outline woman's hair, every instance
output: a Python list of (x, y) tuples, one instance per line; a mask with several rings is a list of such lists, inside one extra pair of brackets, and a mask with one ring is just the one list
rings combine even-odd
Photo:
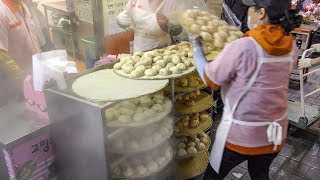
[[(291, 10), (279, 11), (278, 9), (274, 9), (270, 8), (271, 9), (266, 9), (266, 12), (269, 19), (269, 23), (272, 24), (276, 24), (281, 25), (284, 30), (288, 33), (292, 31), (294, 29), (300, 26), (301, 23), (303, 18), (302, 16), (297, 13), (299, 12), (295, 10)], [(261, 9), (263, 7), (255, 6), (255, 9), (256, 11)]]

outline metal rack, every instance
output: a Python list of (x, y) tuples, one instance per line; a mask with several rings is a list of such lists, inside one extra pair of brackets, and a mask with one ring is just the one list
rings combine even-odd
[[(78, 46), (76, 29), (76, 25), (74, 21), (74, 12), (70, 12), (68, 11), (64, 1), (59, 1), (61, 2), (48, 2), (42, 5), (44, 9), (45, 13), (46, 21), (48, 30), (49, 29), (51, 29), (59, 32), (65, 34), (65, 35), (70, 37), (71, 41), (71, 46), (72, 44), (71, 51), (72, 53), (74, 58), (76, 57), (78, 50)], [(67, 17), (69, 17), (71, 29), (70, 30), (66, 30), (61, 27), (58, 27), (49, 23), (48, 11), (54, 12), (55, 13), (59, 13), (66, 16)]]

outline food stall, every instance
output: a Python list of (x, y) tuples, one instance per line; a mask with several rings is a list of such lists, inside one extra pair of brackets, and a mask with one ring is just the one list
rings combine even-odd
[[(177, 177), (184, 180), (196, 177), (204, 172), (209, 162), (209, 147), (212, 143), (208, 133), (213, 123), (213, 92), (201, 80), (196, 72), (190, 43), (182, 41), (173, 45), (144, 52), (118, 55), (119, 60), (115, 63), (108, 63), (85, 71), (75, 75), (66, 76), (67, 89), (61, 91), (54, 85), (49, 87), (45, 92), (51, 125), (52, 137), (55, 143), (56, 162), (60, 168), (58, 178), (65, 179), (170, 179)], [(242, 33), (236, 28), (229, 26), (217, 17), (199, 9), (190, 9), (181, 14), (180, 21), (185, 30), (193, 34), (198, 34), (202, 37), (206, 56), (209, 61), (214, 59), (225, 45), (241, 37)], [(189, 19), (197, 23), (190, 24)], [(215, 37), (214, 43), (209, 42)]]

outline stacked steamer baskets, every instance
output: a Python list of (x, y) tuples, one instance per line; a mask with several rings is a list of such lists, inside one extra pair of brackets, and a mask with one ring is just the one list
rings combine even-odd
[(170, 139), (173, 133), (173, 120), (170, 115), (172, 110), (172, 105), (170, 100), (164, 96), (164, 91), (159, 91), (155, 93), (127, 100), (116, 105), (106, 110), (106, 126), (116, 132), (109, 136), (108, 138), (110, 146), (110, 152), (120, 158), (116, 162), (111, 165), (112, 178), (117, 179), (141, 179), (154, 176), (163, 171), (173, 163), (174, 159), (174, 150), (170, 143)]
[(174, 105), (175, 109), (175, 114), (176, 120), (174, 128), (174, 135), (178, 138), (177, 157), (177, 170), (178, 174), (181, 179), (189, 179), (198, 176), (204, 172), (208, 164), (208, 149), (211, 143), (210, 137), (206, 133), (212, 125), (213, 121), (212, 116), (213, 94), (208, 93), (203, 89), (207, 87), (202, 81), (197, 73), (192, 73), (184, 77), (180, 78), (175, 81), (175, 85), (176, 101)]
[(111, 160), (110, 167), (113, 179), (141, 179), (145, 178), (150, 179), (154, 178), (158, 172), (166, 172), (168, 167), (174, 162), (174, 150), (169, 141), (173, 133), (173, 121), (170, 116), (172, 109), (172, 104), (170, 100), (164, 96), (164, 92), (161, 89), (165, 88), (168, 84), (168, 80), (149, 81), (145, 80), (133, 80), (119, 76), (111, 69), (104, 69), (87, 74), (75, 80), (72, 86), (73, 92), (81, 97), (99, 104), (109, 104), (103, 115), (105, 119), (105, 125), (106, 129), (105, 134), (106, 149)]
[[(165, 95), (164, 91), (159, 91), (155, 93), (143, 96), (123, 102), (106, 111), (107, 127), (114, 129), (115, 133), (109, 137), (111, 145), (111, 152), (115, 154), (119, 154), (122, 158), (112, 165), (112, 176), (116, 179), (165, 179), (166, 172), (174, 168), (175, 152), (174, 143), (171, 138), (173, 134), (173, 119), (170, 113), (173, 108), (172, 103)], [(180, 77), (194, 71), (195, 67), (193, 63), (192, 54), (190, 56), (190, 44), (187, 42), (183, 42), (165, 48), (144, 52), (139, 52), (128, 56), (122, 57), (118, 63), (114, 65), (114, 72), (123, 77), (138, 80), (149, 80), (172, 79)], [(126, 128), (125, 133), (117, 133), (119, 128)], [(167, 179), (174, 179), (170, 177)]]

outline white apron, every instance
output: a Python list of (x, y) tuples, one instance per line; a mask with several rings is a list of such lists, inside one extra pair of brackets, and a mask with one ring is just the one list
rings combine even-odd
[(139, 8), (138, 5), (140, 2), (140, 0), (138, 0), (132, 10), (132, 20), (134, 27), (134, 52), (141, 52), (160, 47), (170, 44), (171, 40), (170, 35), (166, 32), (163, 31), (158, 23), (157, 16), (157, 14), (160, 9), (166, 1), (167, 0), (163, 0), (155, 12), (153, 12)]
[[(293, 50), (289, 57), (274, 58), (264, 58), (263, 50), (259, 44), (252, 38), (251, 38), (255, 45), (259, 56), (257, 66), (255, 71), (251, 77), (247, 84), (239, 96), (232, 108), (230, 107), (228, 99), (224, 97), (223, 93), (221, 94), (225, 104), (222, 118), (218, 128), (216, 132), (216, 135), (213, 147), (211, 151), (210, 162), (211, 165), (216, 172), (219, 173), (221, 163), (226, 142), (232, 123), (234, 123), (245, 126), (269, 126), (266, 133), (268, 138), (268, 143), (273, 143), (275, 148), (282, 143), (282, 126), (278, 122), (284, 118), (287, 114), (285, 113), (281, 118), (273, 120), (272, 122), (249, 122), (241, 120), (237, 120), (233, 118), (236, 110), (239, 104), (243, 98), (249, 91), (255, 82), (257, 78), (263, 64), (265, 63), (288, 62), (290, 62), (290, 66), (292, 67), (293, 57)], [(265, 60), (268, 59), (268, 61)]]

